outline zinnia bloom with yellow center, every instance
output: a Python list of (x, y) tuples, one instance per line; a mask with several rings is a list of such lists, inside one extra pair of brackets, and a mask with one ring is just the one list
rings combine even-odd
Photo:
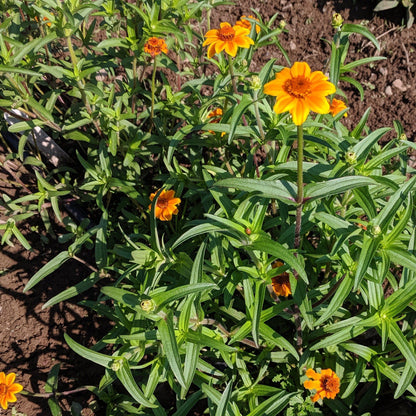
[(153, 58), (163, 52), (163, 53), (167, 54), (168, 50), (166, 43), (164, 39), (155, 37), (151, 37), (145, 44), (144, 46), (144, 50), (145, 52), (150, 54)]
[[(272, 287), (274, 292), (277, 296), (281, 296), (288, 297), (291, 293), (292, 295), (290, 281), (288, 273), (284, 272), (284, 273), (277, 275), (279, 276), (272, 277)], [(282, 266), (283, 264), (284, 263), (278, 260), (272, 264), (272, 268), (277, 268)]]
[(334, 399), (340, 390), (340, 379), (332, 369), (322, 369), (320, 374), (316, 372), (312, 369), (308, 369), (305, 375), (313, 380), (308, 380), (304, 382), (304, 388), (311, 390), (316, 390), (316, 394), (312, 397), (312, 401), (315, 402), (320, 399), (326, 398), (330, 399)]
[(9, 373), (7, 376), (4, 372), (0, 372), (0, 404), (2, 408), (6, 410), (8, 406), (8, 402), (16, 402), (16, 398), (15, 394), (20, 392), (24, 387), (19, 384), (14, 382), (16, 376), (15, 373)]
[[(243, 15), (236, 23), (236, 26), (241, 26), (241, 27), (249, 29), (251, 32), (251, 22), (248, 20), (247, 20), (247, 16)], [(261, 29), (259, 25), (256, 24), (256, 31), (257, 35), (259, 33)], [(249, 15), (248, 18), (259, 21), (258, 20), (258, 19), (251, 15)]]
[(264, 86), (264, 93), (269, 95), (276, 96), (276, 102), (274, 106), (274, 111), (278, 114), (289, 111), (292, 116), (294, 123), (299, 126), (303, 124), (311, 110), (320, 114), (327, 114), (330, 110), (330, 106), (326, 96), (335, 93), (336, 88), (321, 71), (317, 71), (311, 72), (309, 65), (305, 62), (295, 62), (291, 68), (285, 68), (277, 74), (275, 79)]
[[(169, 221), (172, 219), (172, 215), (178, 214), (178, 210), (177, 205), (181, 202), (181, 198), (175, 198), (175, 193), (172, 189), (167, 191), (163, 190), (158, 197), (155, 207), (155, 217), (163, 221)], [(157, 193), (157, 192), (150, 194), (150, 199), (152, 202)], [(149, 211), (151, 208), (151, 203), (149, 206)]]
[[(335, 117), (337, 114), (347, 108), (347, 107), (343, 101), (335, 98), (333, 98), (331, 103), (329, 112)], [(347, 117), (347, 113), (344, 113), (343, 117)]]
[(203, 44), (204, 47), (208, 45), (208, 59), (224, 50), (228, 54), (233, 57), (235, 57), (238, 49), (238, 47), (249, 48), (254, 42), (249, 36), (251, 30), (237, 25), (233, 26), (226, 22), (222, 22), (220, 25), (220, 29), (213, 29), (208, 31), (205, 35), (206, 39)]

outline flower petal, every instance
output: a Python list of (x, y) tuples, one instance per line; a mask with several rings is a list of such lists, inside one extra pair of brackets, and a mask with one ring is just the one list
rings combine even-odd
[(310, 108), (313, 111), (320, 114), (325, 114), (329, 113), (330, 107), (330, 105), (324, 95), (318, 94), (313, 93), (306, 97), (305, 100), (307, 104)]
[(233, 41), (229, 41), (225, 43), (225, 49), (226, 53), (227, 53), (232, 56), (235, 57), (237, 53), (238, 49), (238, 45)]
[(286, 95), (277, 98), (274, 106), (273, 109), (277, 114), (280, 114), (287, 111), (291, 111), (292, 109), (296, 104), (296, 100), (293, 99), (290, 95), (286, 94)]
[(291, 108), (290, 112), (292, 116), (294, 124), (298, 126), (302, 125), (304, 123), (308, 116), (310, 109), (305, 100), (303, 99), (297, 99), (295, 100), (295, 104), (296, 105)]
[(302, 76), (308, 79), (311, 73), (311, 70), (309, 66), (306, 62), (295, 62), (292, 67), (291, 66), (290, 72), (293, 78), (299, 77)]
[(317, 373), (311, 368), (310, 368), (306, 371), (306, 375), (309, 379), (310, 378), (317, 380), (320, 380), (321, 376), (321, 375)]
[(306, 380), (304, 383), (304, 387), (307, 389), (312, 390), (318, 390), (320, 387), (320, 381)]

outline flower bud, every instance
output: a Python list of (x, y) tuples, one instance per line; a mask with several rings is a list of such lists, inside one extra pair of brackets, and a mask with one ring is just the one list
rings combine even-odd
[(260, 78), (256, 75), (253, 75), (251, 79), (250, 85), (253, 90), (260, 90), (262, 87)]
[(399, 140), (403, 141), (407, 141), (407, 137), (405, 133), (402, 133), (401, 135), (400, 133)]
[(348, 164), (352, 165), (356, 163), (357, 159), (356, 153), (354, 152), (350, 151), (345, 154), (345, 159)]
[(282, 19), (279, 23), (279, 28), (283, 30), (286, 26), (286, 22), (283, 20)]
[(122, 363), (122, 362), (119, 358), (118, 360), (114, 360), (111, 365), (111, 369), (115, 372), (116, 372), (121, 369)]
[(338, 29), (342, 26), (344, 20), (343, 19), (340, 13), (334, 13), (332, 17), (332, 24), (333, 28)]
[(382, 231), (380, 226), (376, 225), (374, 225), (371, 229), (371, 231), (370, 231), (373, 236), (376, 237), (380, 235)]
[(140, 305), (141, 309), (145, 312), (150, 312), (154, 311), (154, 310), (156, 306), (153, 301), (154, 300), (148, 299), (147, 300), (143, 300)]

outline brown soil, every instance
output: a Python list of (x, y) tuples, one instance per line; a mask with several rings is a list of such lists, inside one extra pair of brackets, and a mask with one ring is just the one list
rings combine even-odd
[[(416, 24), (408, 29), (403, 29), (404, 10), (398, 9), (375, 16), (372, 11), (375, 3), (370, 1), (337, 0), (325, 1), (257, 0), (252, 3), (244, 0), (237, 2), (235, 6), (223, 6), (212, 14), (212, 27), (216, 27), (222, 19), (233, 23), (243, 15), (251, 15), (250, 5), (258, 11), (266, 22), (276, 11), (287, 24), (288, 33), (280, 38), (292, 61), (307, 61), (313, 70), (322, 70), (329, 55), (330, 47), (323, 39), (332, 40), (331, 16), (334, 11), (341, 13), (346, 23), (364, 24), (379, 40), (381, 47), (379, 52), (363, 37), (353, 35), (348, 62), (370, 56), (386, 56), (386, 60), (358, 68), (354, 78), (363, 84), (366, 97), (361, 101), (357, 90), (347, 84), (342, 86), (348, 98), (349, 116), (344, 122), (349, 126), (355, 125), (368, 107), (373, 109), (368, 123), (371, 129), (393, 125), (393, 119), (400, 120), (409, 139), (414, 141), (416, 136), (416, 115), (414, 102), (416, 98), (415, 79)], [(102, 370), (73, 353), (64, 342), (63, 333), (68, 333), (84, 345), (93, 345), (105, 331), (106, 321), (91, 315), (87, 309), (77, 305), (78, 298), (45, 310), (41, 309), (43, 303), (57, 293), (88, 276), (89, 270), (72, 260), (47, 278), (30, 292), (23, 294), (22, 290), (30, 277), (44, 264), (63, 249), (51, 240), (47, 242), (39, 231), (44, 230), (40, 221), (28, 223), (24, 231), (34, 250), (28, 252), (17, 244), (13, 247), (2, 246), (0, 253), (0, 371), (16, 372), (18, 381), (29, 391), (42, 392), (48, 372), (57, 363), (61, 364), (59, 391), (73, 389), (86, 384), (97, 384)], [(46, 400), (20, 396), (15, 406), (16, 410), (28, 416), (50, 415)], [(256, 71), (271, 58), (277, 58), (277, 64), (288, 65), (277, 48), (272, 47), (257, 52), (251, 70)], [(103, 409), (94, 412), (86, 409), (92, 399), (89, 394), (74, 394), (64, 403), (68, 409), (72, 400), (82, 403), (85, 415), (104, 414)], [(14, 186), (9, 183), (13, 178), (0, 168), (0, 192), (15, 196)], [(11, 414), (11, 407), (3, 414)]]

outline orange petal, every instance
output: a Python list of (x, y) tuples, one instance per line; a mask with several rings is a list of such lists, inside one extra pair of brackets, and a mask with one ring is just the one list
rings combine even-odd
[(227, 22), (224, 22), (220, 23), (220, 28), (231, 27), (231, 25)]
[(313, 390), (318, 390), (320, 387), (320, 381), (318, 381), (307, 380), (304, 382), (304, 386), (306, 389)]
[(207, 52), (208, 58), (211, 58), (215, 55), (216, 51), (215, 53), (215, 48), (216, 44), (214, 43), (212, 43), (209, 47)]
[(230, 42), (226, 42), (225, 47), (225, 51), (230, 55), (234, 57), (235, 57), (238, 50), (238, 45), (233, 41), (228, 41)]
[(264, 85), (264, 87), (263, 92), (268, 95), (276, 96), (281, 94), (285, 92), (284, 91), (282, 87), (283, 83), (276, 80), (272, 80)]
[(277, 113), (275, 114), (280, 114), (287, 111), (291, 111), (294, 106), (295, 105), (297, 100), (292, 98), (291, 96), (287, 94), (278, 98), (277, 98), (276, 102), (273, 108), (273, 110)]
[(309, 78), (310, 74), (311, 74), (311, 70), (309, 66), (306, 62), (295, 62), (290, 70), (291, 75), (295, 78), (296, 77), (303, 76)]
[(305, 99), (307, 103), (311, 110), (317, 113), (321, 114), (325, 114), (329, 113), (330, 107), (330, 106), (327, 100), (324, 95), (318, 94), (313, 93), (308, 96)]
[(302, 125), (304, 123), (308, 116), (310, 109), (305, 100), (303, 99), (296, 99), (295, 101), (295, 105), (290, 111), (291, 114), (293, 119), (294, 124), (298, 126)]
[(321, 376), (320, 374), (316, 373), (313, 369), (309, 368), (306, 372), (306, 376), (309, 378), (315, 379), (316, 380), (320, 380)]
[(15, 381), (16, 374), (12, 372), (13, 373), (9, 373), (6, 377), (5, 380), (5, 384), (9, 386)]
[(226, 46), (226, 42), (219, 40), (215, 43), (215, 51), (217, 54), (224, 50), (224, 49)]

